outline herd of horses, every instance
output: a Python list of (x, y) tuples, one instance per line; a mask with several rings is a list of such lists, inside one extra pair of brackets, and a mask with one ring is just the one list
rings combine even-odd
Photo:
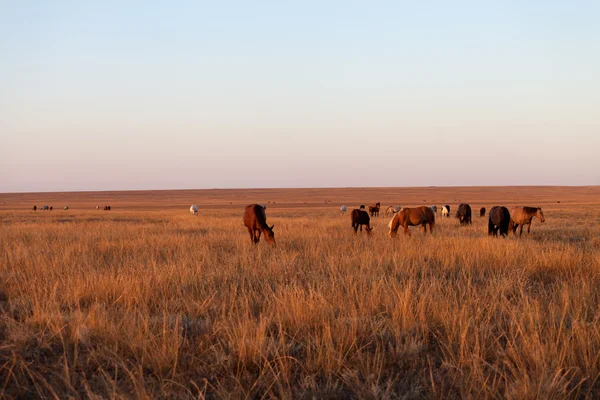
[[(523, 228), (527, 225), (527, 232), (530, 233), (532, 220), (535, 216), (543, 223), (545, 218), (541, 207), (514, 206), (510, 211), (505, 206), (495, 206), (490, 209), (488, 216), (488, 235), (506, 237), (510, 230), (515, 234), (519, 228), (519, 236), (522, 236)], [(437, 211), (437, 207), (434, 205), (409, 208), (403, 208), (399, 206), (389, 206), (385, 212), (384, 216), (393, 215), (388, 225), (389, 229), (389, 235), (392, 239), (397, 236), (398, 231), (401, 226), (405, 235), (411, 236), (409, 226), (422, 226), (424, 234), (429, 227), (429, 233), (433, 233)], [(248, 231), (252, 243), (258, 244), (262, 234), (268, 243), (275, 245), (276, 243), (273, 229), (274, 225), (269, 226), (266, 221), (266, 206), (259, 204), (250, 204), (245, 209), (243, 220)], [(352, 210), (351, 215), (352, 227), (355, 234), (364, 229), (370, 235), (373, 229), (370, 223), (371, 217), (378, 217), (380, 212), (381, 204), (379, 202), (369, 206), (365, 212), (365, 205), (360, 205), (358, 209)], [(472, 210), (469, 204), (464, 203), (459, 205), (455, 215), (461, 225), (468, 225), (472, 223)], [(441, 207), (442, 216), (450, 217), (450, 205), (445, 205)], [(198, 216), (198, 208), (195, 204), (190, 207), (190, 213)], [(487, 209), (483, 206), (480, 210), (480, 217), (484, 217)], [(43, 205), (39, 210), (53, 210), (52, 206)], [(347, 211), (347, 207), (344, 205), (340, 208), (342, 215)], [(110, 211), (112, 206), (106, 205), (103, 210)], [(32, 211), (39, 209), (35, 204)], [(64, 210), (68, 210), (68, 206), (64, 206)], [(100, 210), (100, 206), (96, 206), (96, 210)]]
[[(53, 206), (46, 206), (48, 205), (40, 206), (38, 209), (37, 205), (34, 205), (32, 208), (33, 211), (42, 210), (53, 210)], [(108, 211), (112, 210), (111, 209), (111, 206), (107, 205), (108, 206), (104, 206), (103, 210)], [(64, 210), (68, 210), (69, 208), (68, 206), (64, 206), (63, 208)], [(97, 205), (95, 208), (97, 209), (95, 210), (100, 210), (100, 206)]]
[[(527, 225), (527, 232), (530, 233), (532, 220), (535, 216), (544, 224), (545, 218), (541, 207), (515, 206), (509, 211), (505, 206), (495, 206), (490, 209), (488, 216), (488, 235), (496, 237), (506, 237), (511, 230), (516, 236), (516, 230), (520, 227), (519, 236), (523, 234), (523, 227)], [(427, 234), (427, 227), (432, 234), (435, 224), (436, 206), (422, 206), (410, 208), (390, 206), (386, 211), (386, 216), (389, 210), (393, 215), (388, 225), (390, 238), (396, 237), (400, 227), (402, 227), (404, 234), (410, 236), (409, 226), (422, 226), (423, 232)], [(269, 226), (266, 221), (266, 206), (259, 204), (250, 204), (245, 209), (243, 221), (250, 235), (251, 243), (259, 244), (261, 234), (264, 234), (265, 240), (269, 243), (275, 245), (276, 241), (274, 236), (273, 225)], [(353, 209), (351, 213), (352, 228), (356, 234), (364, 228), (368, 235), (372, 234), (373, 228), (370, 223), (371, 217), (379, 216), (380, 202), (368, 207), (368, 213), (364, 205), (360, 205), (358, 209)], [(472, 210), (469, 204), (464, 203), (459, 205), (455, 215), (461, 225), (467, 225), (472, 224)], [(441, 208), (443, 216), (449, 216), (450, 206), (446, 205)], [(480, 217), (484, 217), (487, 209), (483, 206), (480, 210)], [(193, 204), (190, 211), (197, 215), (197, 207)], [(344, 205), (340, 209), (343, 215), (348, 208)]]

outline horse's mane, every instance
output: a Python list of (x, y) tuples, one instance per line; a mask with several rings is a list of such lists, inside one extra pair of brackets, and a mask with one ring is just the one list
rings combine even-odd
[(525, 213), (530, 214), (536, 214), (538, 209), (537, 207), (532, 207), (524, 206), (523, 209)]

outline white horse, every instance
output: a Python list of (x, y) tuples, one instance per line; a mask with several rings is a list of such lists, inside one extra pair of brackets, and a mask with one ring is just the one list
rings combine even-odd
[(446, 217), (449, 216), (449, 209), (445, 206), (443, 206), (442, 209), (442, 216)]
[(347, 211), (347, 207), (344, 205), (343, 205), (340, 207), (341, 215), (345, 215), (343, 214)]
[(389, 206), (386, 210), (384, 214), (385, 216), (397, 214), (401, 209), (403, 207), (399, 206)]
[(198, 207), (195, 205), (191, 205), (190, 209), (190, 213), (194, 215), (198, 215)]

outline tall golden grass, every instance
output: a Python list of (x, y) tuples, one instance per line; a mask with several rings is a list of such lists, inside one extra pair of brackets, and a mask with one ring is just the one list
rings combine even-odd
[(473, 226), (460, 227), (457, 220), (438, 218), (433, 237), (416, 229), (411, 237), (387, 238), (387, 219), (375, 218), (373, 236), (353, 235), (349, 215), (340, 216), (335, 208), (268, 208), (268, 222), (274, 224), (278, 247), (252, 246), (241, 219), (244, 209), (202, 210), (197, 218), (184, 210), (103, 212), (77, 210), (37, 213), (21, 210), (0, 212), (0, 397), (224, 398), (424, 398), (598, 398), (600, 391), (600, 217), (594, 206), (556, 206), (546, 212), (546, 224), (534, 220), (531, 235), (496, 240), (487, 236), (487, 218), (474, 217)]

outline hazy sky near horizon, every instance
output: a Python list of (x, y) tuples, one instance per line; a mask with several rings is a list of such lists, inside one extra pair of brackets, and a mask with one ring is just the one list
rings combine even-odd
[(600, 1), (411, 2), (317, 1), (196, 2), (86, 1), (0, 1), (0, 192), (81, 190), (276, 187), (478, 185), (600, 185)]

